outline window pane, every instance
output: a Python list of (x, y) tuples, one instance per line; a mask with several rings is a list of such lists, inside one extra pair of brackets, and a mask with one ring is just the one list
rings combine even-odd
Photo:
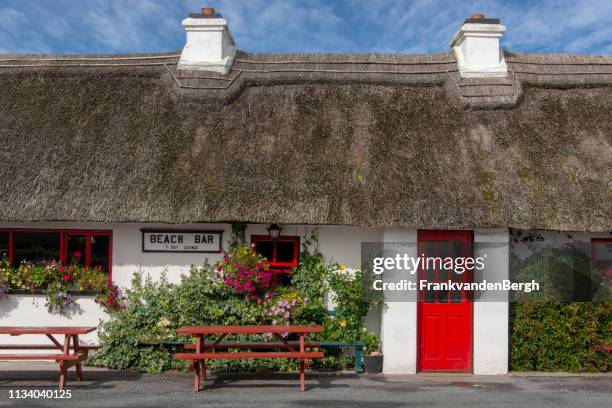
[[(455, 290), (451, 291), (451, 301), (454, 303), (460, 303), (461, 301), (462, 294), (461, 290)], [(463, 274), (459, 274), (451, 270), (450, 274), (452, 281), (457, 282), (462, 282), (463, 280)]]
[[(438, 282), (446, 283), (449, 280), (448, 271), (443, 269), (438, 271)], [(448, 301), (448, 291), (444, 290), (440, 290), (439, 292), (438, 290), (438, 302), (441, 303), (447, 303)]]
[[(452, 249), (451, 256), (456, 259), (457, 258), (464, 257), (467, 252), (467, 244), (461, 241), (452, 241)], [(462, 297), (462, 290), (452, 290), (451, 293), (451, 303), (461, 303)], [(460, 274), (453, 271), (451, 273), (451, 277), (454, 282), (462, 282), (464, 279), (464, 274)]]
[(436, 256), (436, 243), (432, 241), (426, 241), (424, 244), (424, 253), (425, 257), (432, 257)]
[(86, 246), (86, 236), (82, 235), (67, 235), (66, 260), (66, 264), (84, 265), (85, 260)]
[(277, 244), (276, 258), (276, 262), (290, 263), (294, 261), (294, 255), (295, 241), (278, 241)]
[(425, 291), (425, 302), (428, 303), (435, 303), (436, 299), (436, 291), (432, 289), (430, 291), (429, 289)]
[(109, 267), (109, 237), (101, 235), (92, 235), (90, 239), (91, 239), (91, 267), (100, 266), (104, 271), (108, 272), (110, 268)]
[(268, 240), (264, 241), (257, 241), (255, 244), (255, 249), (258, 254), (266, 258), (269, 262), (273, 260), (273, 244), (271, 240)]
[(440, 243), (439, 241), (438, 247), (439, 251), (437, 255), (438, 257), (443, 258), (450, 256), (449, 243), (446, 241), (441, 241)]
[(442, 291), (438, 291), (438, 303), (448, 303), (448, 291), (444, 290), (440, 290)]
[(595, 249), (595, 263), (597, 267), (605, 271), (612, 269), (612, 241), (610, 242), (593, 242)]
[(59, 260), (60, 248), (60, 234), (57, 232), (44, 232), (40, 231), (34, 232), (21, 232), (17, 231), (13, 233), (14, 245), (14, 264), (18, 265), (23, 261), (27, 261), (39, 264), (45, 264), (53, 260)]
[(9, 232), (5, 231), (0, 231), (0, 259), (8, 259), (9, 255)]
[(465, 252), (463, 242), (459, 241), (452, 241), (452, 247), (450, 256), (455, 257), (462, 257)]

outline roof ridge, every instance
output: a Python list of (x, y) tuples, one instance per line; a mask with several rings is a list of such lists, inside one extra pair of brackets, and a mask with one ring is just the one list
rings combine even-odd
[(72, 56), (68, 55), (61, 55), (49, 57), (45, 54), (40, 56), (30, 54), (26, 55), (20, 55), (14, 54), (4, 55), (0, 54), (0, 62), (18, 62), (22, 61), (27, 62), (59, 62), (82, 61), (117, 61), (140, 60), (151, 60), (160, 59), (179, 58), (181, 54), (175, 54), (141, 54), (123, 55), (119, 54), (103, 56), (104, 55), (93, 55), (89, 56), (83, 55), (76, 55)]
[(612, 56), (600, 55), (577, 54), (563, 53), (534, 53), (516, 52), (504, 50), (506, 62), (518, 64), (549, 65), (612, 65)]
[(312, 60), (308, 61), (292, 60), (270, 61), (247, 60), (240, 58), (235, 58), (234, 61), (243, 63), (262, 64), (340, 64), (362, 64), (399, 65), (446, 64), (455, 63), (456, 59), (436, 61), (386, 61), (364, 60)]

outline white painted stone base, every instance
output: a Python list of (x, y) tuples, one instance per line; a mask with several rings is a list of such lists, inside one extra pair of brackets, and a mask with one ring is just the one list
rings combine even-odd
[(384, 356), (383, 363), (383, 373), (388, 374), (416, 374), (417, 350), (417, 302), (388, 302), (383, 312), (382, 329), (383, 352)]
[(473, 373), (477, 375), (499, 375), (508, 373), (508, 360), (509, 356), (508, 345), (509, 330), (508, 323), (509, 304), (506, 302), (475, 302), (474, 307), (473, 357)]

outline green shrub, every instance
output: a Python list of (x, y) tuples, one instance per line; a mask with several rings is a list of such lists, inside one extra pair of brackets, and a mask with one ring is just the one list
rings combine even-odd
[(535, 371), (606, 372), (610, 369), (609, 352), (603, 350), (601, 346), (612, 343), (612, 331), (611, 321), (612, 303), (608, 302), (596, 303), (592, 302), (574, 303), (552, 302), (548, 303), (518, 303), (513, 305), (511, 316), (511, 369), (518, 371)]
[(586, 372), (607, 371), (609, 367), (609, 352), (602, 350), (605, 344), (612, 344), (611, 320), (612, 302), (584, 302), (578, 301), (598, 298), (603, 300), (610, 299), (609, 288), (605, 283), (601, 271), (593, 268), (590, 256), (584, 249), (578, 246), (568, 245), (560, 248), (539, 244), (531, 254), (523, 260), (514, 255), (511, 259), (512, 278), (519, 282), (528, 282), (533, 279), (542, 285), (542, 290), (529, 293), (520, 292), (514, 295), (517, 303), (511, 303), (510, 322), (510, 369), (518, 371), (555, 371)]

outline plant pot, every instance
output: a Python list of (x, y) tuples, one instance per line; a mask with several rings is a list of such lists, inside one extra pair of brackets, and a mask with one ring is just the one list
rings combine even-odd
[(383, 358), (383, 354), (379, 355), (363, 355), (363, 363), (366, 373), (380, 373), (382, 370)]

